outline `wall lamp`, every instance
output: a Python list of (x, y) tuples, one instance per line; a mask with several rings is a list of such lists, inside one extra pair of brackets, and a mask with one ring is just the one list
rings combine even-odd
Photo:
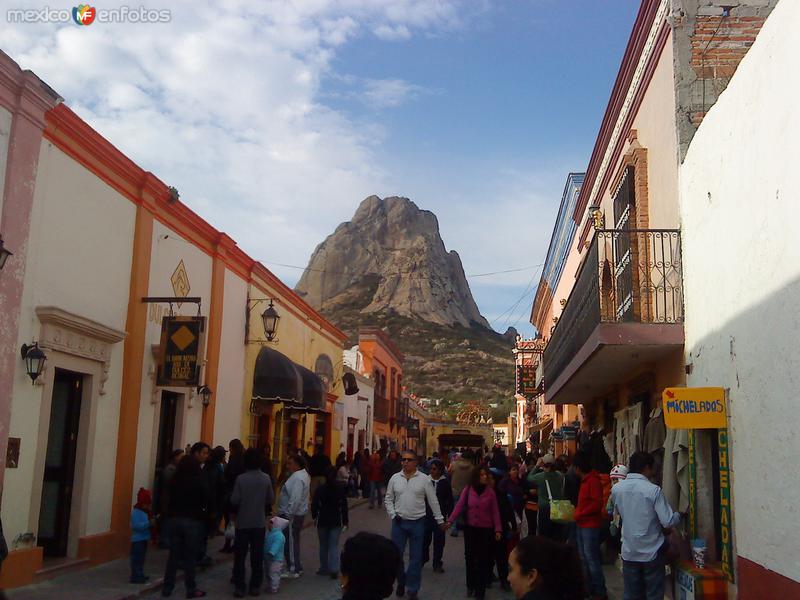
[(250, 312), (259, 304), (263, 302), (269, 302), (268, 307), (261, 313), (261, 318), (264, 331), (267, 341), (272, 342), (278, 342), (276, 336), (280, 319), (281, 318), (274, 307), (274, 299), (270, 298), (252, 299), (248, 298), (247, 303), (246, 326), (246, 332), (245, 341), (249, 343), (249, 330)]
[(46, 355), (38, 346), (38, 342), (33, 342), (31, 345), (23, 344), (21, 348), (21, 355), (26, 364), (26, 370), (33, 383), (41, 375), (46, 359)]
[(208, 407), (210, 404), (210, 400), (212, 393), (212, 391), (207, 385), (197, 386), (197, 394), (200, 396), (203, 407)]

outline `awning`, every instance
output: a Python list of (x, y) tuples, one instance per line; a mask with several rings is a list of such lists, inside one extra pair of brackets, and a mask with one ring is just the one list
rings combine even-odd
[(310, 370), (300, 365), (295, 364), (294, 366), (301, 380), (302, 386), (302, 400), (299, 405), (292, 406), (291, 409), (309, 413), (321, 413), (325, 412), (326, 404), (326, 392), (323, 384), (320, 378)]
[(295, 363), (278, 351), (267, 347), (261, 347), (255, 363), (253, 383), (252, 400), (269, 403), (276, 403), (280, 402), (292, 404), (301, 403), (303, 398), (303, 381), (296, 368)]
[(547, 428), (551, 428), (553, 423), (552, 419), (545, 419), (530, 427), (530, 432), (537, 431), (541, 431)]

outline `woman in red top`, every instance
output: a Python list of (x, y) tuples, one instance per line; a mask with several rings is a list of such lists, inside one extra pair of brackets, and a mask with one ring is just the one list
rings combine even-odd
[(485, 596), (488, 572), (487, 566), (491, 559), (494, 542), (500, 540), (502, 529), (497, 498), (494, 491), (488, 484), (490, 473), (486, 467), (477, 467), (473, 472), (469, 487), (462, 492), (449, 520), (448, 526), (452, 525), (464, 512), (466, 513), (465, 546), (466, 573), (468, 597), (474, 597), (478, 600), (482, 600)]
[(577, 535), (578, 547), (589, 585), (592, 600), (606, 600), (607, 596), (605, 581), (602, 566), (602, 559), (600, 547), (601, 533), (605, 517), (605, 507), (602, 481), (598, 472), (592, 468), (591, 456), (582, 450), (576, 454), (573, 461), (576, 473), (581, 480), (577, 505), (574, 516), (577, 528)]

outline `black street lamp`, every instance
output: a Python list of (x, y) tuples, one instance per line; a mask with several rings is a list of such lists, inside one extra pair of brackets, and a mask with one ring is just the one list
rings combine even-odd
[(204, 408), (210, 406), (210, 399), (212, 394), (212, 390), (206, 385), (201, 385), (203, 386), (198, 386), (197, 390), (197, 394), (201, 397), (201, 402)]
[(21, 355), (26, 364), (26, 370), (33, 383), (41, 375), (46, 359), (46, 355), (38, 346), (38, 342), (33, 342), (32, 345), (23, 344), (21, 348)]
[(273, 341), (277, 332), (278, 325), (280, 317), (273, 305), (273, 301), (271, 298), (268, 306), (264, 311), (261, 316), (266, 337), (268, 341)]
[(5, 248), (2, 236), (0, 236), (0, 270), (2, 270), (7, 260), (13, 254)]

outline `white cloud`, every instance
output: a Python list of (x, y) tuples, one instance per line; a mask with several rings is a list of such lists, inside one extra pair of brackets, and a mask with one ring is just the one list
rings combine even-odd
[(421, 93), (428, 91), (424, 87), (416, 85), (401, 79), (369, 79), (364, 81), (363, 98), (368, 105), (379, 108), (397, 107), (416, 97)]
[[(254, 259), (304, 266), (314, 248), (369, 195), (404, 195), (438, 214), (447, 247), (460, 252), (467, 274), (530, 265), (543, 258), (548, 240), (521, 227), (536, 219), (549, 236), (556, 199), (543, 196), (539, 190), (541, 177), (529, 173), (487, 172), (483, 186), (473, 185), (479, 177), (437, 177), (439, 183), (427, 185), (411, 173), (390, 172), (376, 157), (390, 134), (375, 112), (352, 116), (333, 109), (325, 102), (335, 95), (323, 87), (326, 82), (340, 83), (346, 97), (358, 99), (371, 108), (390, 109), (435, 92), (387, 72), (382, 79), (364, 79), (334, 70), (337, 53), (355, 38), (372, 36), (389, 41), (459, 32), (490, 6), (486, 0), (303, 0), (299, 2), (228, 0), (213, 6), (188, 1), (164, 3), (173, 12), (170, 24), (94, 24), (89, 27), (0, 23), (2, 46), (24, 69), (31, 69), (53, 87), (80, 116), (140, 165), (181, 191), (181, 199), (217, 228), (230, 234)], [(497, 290), (519, 287), (518, 297), (531, 274), (522, 272), (479, 280)], [(298, 271), (274, 266), (275, 272), (291, 285), (300, 277)], [(502, 311), (506, 306), (487, 306), (487, 312)], [(497, 293), (500, 304), (506, 293)]]
[(404, 25), (391, 26), (391, 25), (382, 24), (378, 26), (373, 30), (376, 37), (386, 41), (390, 41), (405, 40), (411, 38), (411, 31)]
[[(183, 1), (169, 3), (170, 24), (94, 24), (90, 26), (0, 23), (2, 46), (23, 68), (32, 70), (55, 89), (77, 113), (135, 161), (181, 191), (181, 198), (217, 228), (225, 231), (256, 259), (303, 265), (315, 246), (342, 220), (349, 218), (360, 199), (386, 187), (387, 174), (373, 154), (387, 133), (378, 122), (360, 122), (325, 105), (321, 81), (336, 76), (331, 64), (339, 49), (358, 36), (391, 30), (401, 38), (462, 27), (472, 9), (466, 0), (304, 0), (300, 2), (230, 0), (222, 6)], [(365, 98), (372, 106), (394, 107), (414, 97), (423, 89), (400, 79), (360, 81)], [(288, 279), (296, 273), (275, 269)]]

